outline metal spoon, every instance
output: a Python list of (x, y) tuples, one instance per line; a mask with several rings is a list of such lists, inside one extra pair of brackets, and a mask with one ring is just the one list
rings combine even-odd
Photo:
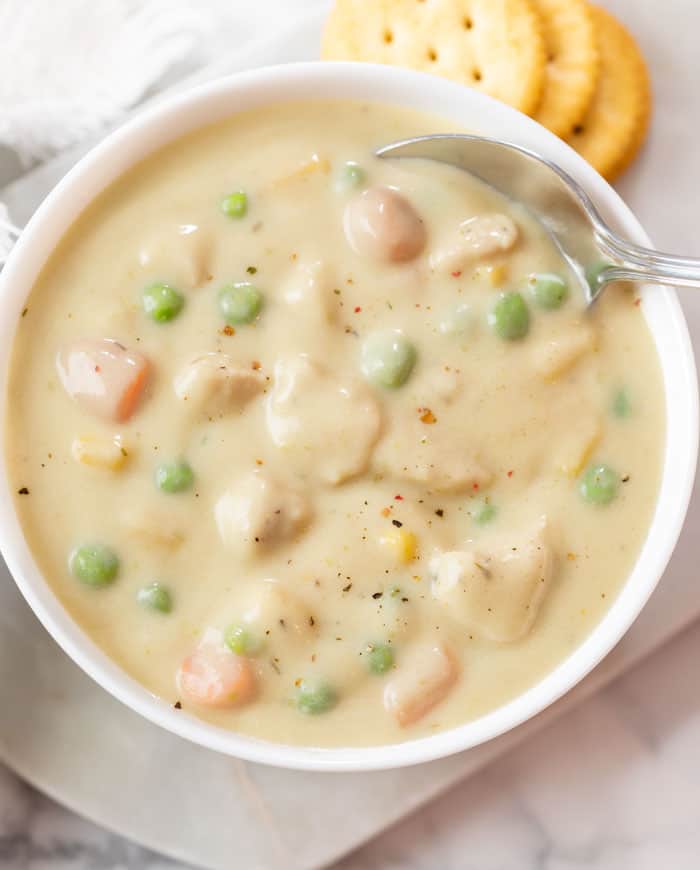
[(532, 152), (513, 143), (471, 135), (448, 134), (421, 137), (400, 141), (380, 148), (376, 153), (381, 158), (415, 158), (435, 160), (467, 171), (509, 198), (522, 204), (544, 225), (577, 277), (589, 306), (609, 283), (620, 280), (700, 288), (700, 260), (655, 251), (624, 240), (610, 229), (587, 194), (571, 176), (556, 165)]

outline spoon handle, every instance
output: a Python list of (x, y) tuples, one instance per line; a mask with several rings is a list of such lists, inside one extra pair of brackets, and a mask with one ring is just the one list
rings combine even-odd
[(600, 287), (617, 280), (653, 283), (678, 287), (700, 288), (700, 259), (681, 256), (652, 250), (621, 239), (605, 226), (598, 226), (597, 231), (597, 238), (602, 249), (610, 256), (614, 263), (600, 273), (598, 281)]

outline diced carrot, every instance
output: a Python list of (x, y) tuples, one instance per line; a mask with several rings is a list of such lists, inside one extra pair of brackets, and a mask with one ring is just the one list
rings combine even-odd
[(148, 372), (148, 364), (144, 358), (141, 366), (135, 369), (133, 380), (126, 386), (121, 399), (117, 407), (117, 421), (125, 421), (131, 417), (134, 412), (146, 383)]
[(444, 699), (458, 678), (458, 667), (449, 649), (441, 643), (431, 643), (418, 646), (400, 664), (399, 672), (386, 686), (384, 693), (384, 705), (386, 710), (393, 715), (402, 727), (408, 726), (419, 720)]
[(176, 684), (183, 698), (197, 705), (224, 708), (242, 704), (250, 700), (255, 694), (256, 681), (253, 667), (248, 659), (231, 653), (221, 645), (205, 642), (183, 661), (177, 673)]
[(56, 360), (56, 367), (63, 386), (70, 397), (93, 415), (112, 421), (123, 422), (133, 414), (144, 389), (148, 374), (148, 362), (144, 356), (137, 352), (129, 350), (113, 339), (76, 341), (60, 350)]

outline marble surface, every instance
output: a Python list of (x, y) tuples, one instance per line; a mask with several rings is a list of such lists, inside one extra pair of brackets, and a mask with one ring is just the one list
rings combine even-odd
[[(335, 866), (332, 870), (696, 870), (700, 865), (700, 699), (696, 669), (700, 658), (700, 625), (695, 625), (615, 683), (523, 744)], [(0, 867), (4, 870), (172, 870), (186, 866), (156, 856), (81, 819), (24, 785), (8, 771), (0, 769)]]
[[(700, 699), (696, 674), (700, 653), (700, 625), (696, 625), (616, 682), (416, 814), (408, 818), (336, 866), (335, 870), (478, 870), (666, 870), (696, 870), (700, 865)], [(637, 35), (652, 63), (657, 104), (664, 106), (667, 123), (655, 126), (646, 153), (619, 185), (659, 244), (676, 249), (697, 250), (692, 191), (700, 186), (700, 170), (694, 158), (700, 114), (700, 97), (678, 83), (700, 81), (700, 63), (695, 36), (700, 19), (698, 0), (665, 0), (663, 33), (658, 30), (658, 0), (608, 0), (604, 4), (621, 15)], [(122, 870), (159, 870), (181, 867), (108, 833), (51, 802), (0, 767), (0, 868), (11, 870)], [(665, 164), (662, 196), (659, 179), (648, 177), (649, 167)], [(287, 8), (317, 5), (311, 0), (294, 0)], [(273, 1), (259, 0), (259, 10)]]

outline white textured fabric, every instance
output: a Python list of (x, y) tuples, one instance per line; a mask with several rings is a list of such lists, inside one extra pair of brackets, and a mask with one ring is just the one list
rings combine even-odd
[(42, 159), (94, 133), (115, 120), (162, 78), (166, 71), (192, 54), (213, 30), (216, 16), (211, 5), (190, 0), (0, 0), (0, 143), (16, 151), (23, 163)]
[[(311, 10), (328, 8), (332, 0), (0, 0), (0, 145), (15, 151), (24, 165), (45, 159), (82, 141), (93, 139), (116, 122), (146, 96), (185, 79), (195, 70), (210, 78), (260, 62), (250, 51), (259, 42)], [(6, 207), (0, 201), (0, 269), (20, 232), (14, 225)], [(282, 57), (268, 56), (270, 63), (286, 57), (284, 47), (280, 47)]]
[(11, 221), (6, 206), (0, 201), (0, 266), (4, 263), (7, 258), (14, 243), (20, 234), (20, 229), (15, 226)]

